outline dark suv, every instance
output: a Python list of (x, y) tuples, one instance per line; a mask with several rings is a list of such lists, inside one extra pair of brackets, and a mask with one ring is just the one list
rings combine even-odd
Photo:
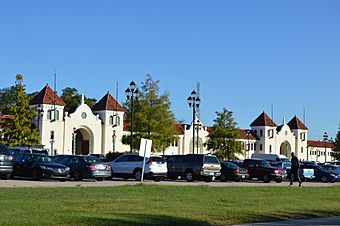
[(8, 179), (10, 176), (13, 170), (13, 161), (12, 163), (13, 158), (9, 153), (9, 152), (8, 148), (4, 145), (0, 144), (0, 173), (1, 179)]
[(259, 178), (257, 179), (262, 180), (266, 183), (269, 183), (271, 180), (275, 180), (277, 183), (281, 183), (283, 179), (285, 179), (287, 176), (286, 170), (279, 168), (271, 166), (267, 161), (260, 159), (245, 159), (244, 162), (243, 166), (248, 170), (249, 176), (250, 179), (255, 178)]
[(202, 154), (198, 155), (189, 155), (178, 155), (167, 157), (168, 177), (171, 179), (176, 179), (179, 177), (184, 177), (188, 182), (192, 182), (196, 179), (202, 179), (208, 182), (212, 181), (213, 177), (217, 177), (220, 176), (220, 172), (221, 168), (219, 160), (213, 155), (204, 155)]

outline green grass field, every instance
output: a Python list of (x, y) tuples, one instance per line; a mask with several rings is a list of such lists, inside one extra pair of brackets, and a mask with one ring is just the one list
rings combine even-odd
[(138, 185), (133, 186), (85, 188), (81, 187), (73, 188), (6, 188), (0, 189), (0, 225), (151, 225), (223, 225), (256, 222), (261, 222), (327, 216), (340, 215), (340, 187), (317, 188), (307, 187), (303, 188), (273, 187), (226, 187), (222, 188), (202, 186), (196, 187), (152, 186)]

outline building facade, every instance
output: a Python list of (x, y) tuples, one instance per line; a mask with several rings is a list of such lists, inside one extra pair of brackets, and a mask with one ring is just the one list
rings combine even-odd
[[(81, 103), (77, 108), (65, 111), (65, 103), (47, 84), (32, 100), (29, 107), (37, 109), (38, 114), (33, 120), (34, 125), (41, 131), (40, 143), (52, 154), (106, 154), (109, 152), (128, 152), (130, 149), (129, 145), (122, 144), (122, 137), (130, 134), (128, 127), (124, 123), (125, 109), (108, 93), (91, 108), (84, 102), (84, 96)], [(241, 159), (250, 158), (253, 153), (281, 154), (289, 157), (291, 152), (295, 152), (299, 159), (305, 161), (309, 160), (318, 161), (331, 161), (331, 144), (326, 142), (316, 141), (308, 141), (308, 128), (295, 116), (287, 124), (284, 119), (282, 125), (278, 126), (264, 111), (251, 123), (249, 129), (239, 129), (240, 135), (240, 140), (243, 144), (243, 151), (238, 157)], [(208, 136), (213, 128), (209, 126), (204, 126), (197, 117), (191, 124), (177, 124), (176, 129), (178, 136), (174, 140), (173, 144), (165, 151), (165, 155), (205, 154), (209, 152), (204, 144), (208, 141)]]

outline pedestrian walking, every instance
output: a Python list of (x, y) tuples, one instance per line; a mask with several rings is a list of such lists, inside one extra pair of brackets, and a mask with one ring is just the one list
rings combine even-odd
[(299, 182), (299, 186), (301, 186), (302, 183), (299, 175), (300, 168), (300, 164), (298, 159), (295, 155), (293, 151), (291, 154), (291, 170), (290, 185), (288, 186), (293, 186), (293, 183), (295, 179)]

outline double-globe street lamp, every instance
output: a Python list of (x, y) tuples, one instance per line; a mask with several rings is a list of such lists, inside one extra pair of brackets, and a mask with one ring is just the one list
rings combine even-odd
[(200, 104), (201, 101), (196, 92), (196, 91), (193, 90), (187, 100), (188, 103), (190, 108), (193, 108), (193, 140), (192, 145), (193, 143), (192, 149), (192, 153), (195, 154), (195, 123), (196, 125), (195, 119), (196, 113), (196, 109), (199, 108)]
[(323, 136), (324, 140), (325, 150), (324, 155), (325, 153), (325, 164), (327, 161), (327, 149), (328, 135), (326, 131)]
[(126, 98), (129, 100), (131, 100), (131, 116), (130, 131), (131, 129), (130, 151), (132, 154), (133, 150), (133, 129), (134, 111), (134, 101), (139, 99), (138, 98), (139, 92), (137, 87), (136, 89), (136, 84), (132, 81), (130, 84), (129, 89), (128, 87), (125, 91)]

